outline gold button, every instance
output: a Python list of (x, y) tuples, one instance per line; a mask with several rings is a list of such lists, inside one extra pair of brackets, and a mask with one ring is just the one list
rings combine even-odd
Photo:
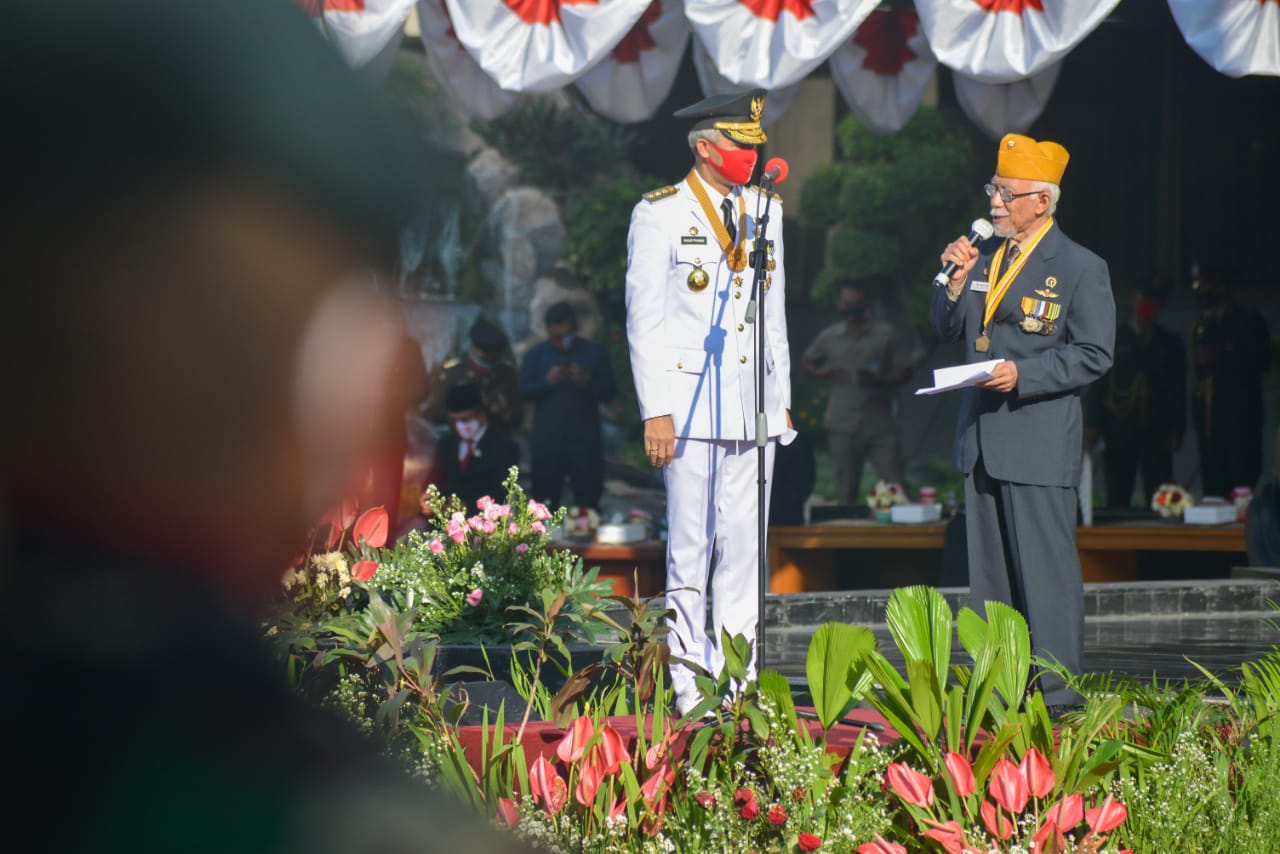
[(683, 363), (681, 362), (677, 362), (677, 366), (676, 364), (677, 369), (683, 369)]
[(739, 332), (740, 332), (744, 331), (744, 327), (745, 328), (743, 324), (738, 324), (737, 328)]
[(734, 295), (735, 299), (740, 299), (741, 297), (741, 291), (736, 291)]
[(740, 363), (744, 364), (748, 361), (746, 356), (741, 356), (739, 362), (740, 360)]

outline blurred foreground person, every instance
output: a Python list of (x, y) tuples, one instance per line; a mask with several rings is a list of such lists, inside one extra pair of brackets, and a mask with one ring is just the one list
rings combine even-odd
[(0, 91), (12, 130), (0, 139), (0, 152), (13, 169), (0, 202), (11, 329), (2, 341), (3, 386), (14, 406), (3, 433), (3, 522), (0, 615), (8, 635), (5, 769), (16, 785), (0, 814), (7, 850), (69, 852), (485, 852), (516, 849), (404, 779), (347, 729), (299, 703), (259, 641), (261, 612), (280, 596), (280, 573), (297, 553), (310, 520), (339, 499), (355, 466), (377, 443), (398, 340), (386, 335), (387, 310), (355, 282), (392, 257), (398, 233), (424, 195), (411, 138), (341, 64), (302, 13), (284, 0), (115, 0), (44, 0), (11, 8), (0, 58)]

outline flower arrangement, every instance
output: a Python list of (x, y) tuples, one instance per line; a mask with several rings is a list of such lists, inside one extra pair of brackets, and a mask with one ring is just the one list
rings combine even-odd
[(1193, 501), (1191, 494), (1187, 489), (1176, 483), (1169, 482), (1160, 485), (1154, 493), (1151, 503), (1151, 508), (1163, 518), (1170, 518), (1181, 517), (1186, 509), (1192, 505)]
[(903, 486), (899, 483), (880, 480), (876, 484), (872, 491), (867, 497), (868, 505), (875, 511), (889, 511), (893, 506), (907, 503), (907, 493)]
[[(321, 519), (309, 538), (309, 548), (283, 576), (282, 583), (290, 608), (295, 614), (314, 619), (335, 614), (348, 607), (352, 600), (354, 582), (367, 583), (378, 570), (377, 550), (386, 545), (389, 528), (389, 515), (384, 507), (375, 507), (358, 514), (358, 507), (354, 499), (348, 499)], [(345, 544), (348, 549), (346, 554), (341, 550)]]
[(573, 506), (566, 511), (564, 518), (564, 530), (566, 535), (574, 539), (588, 541), (593, 539), (599, 527), (600, 519), (598, 512), (592, 508), (580, 506)]
[(369, 585), (394, 608), (415, 610), (415, 628), (450, 642), (509, 643), (513, 636), (508, 626), (513, 620), (512, 609), (538, 606), (545, 591), (566, 591), (571, 600), (609, 593), (590, 576), (584, 580), (581, 560), (570, 552), (551, 547), (551, 533), (563, 522), (564, 510), (554, 513), (541, 503), (529, 499), (516, 483), (518, 472), (513, 467), (504, 484), (506, 492), (503, 502), (487, 496), (477, 501), (477, 512), (470, 515), (457, 497), (443, 497), (434, 487), (429, 487), (422, 502), (430, 509), (431, 526), (426, 532), (414, 532), (380, 555), (381, 567)]

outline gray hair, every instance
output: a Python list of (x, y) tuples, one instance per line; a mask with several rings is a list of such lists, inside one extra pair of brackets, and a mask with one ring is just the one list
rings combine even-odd
[(1033, 182), (1033, 191), (1040, 192), (1047, 192), (1050, 197), (1050, 202), (1047, 214), (1051, 216), (1055, 213), (1060, 197), (1061, 193), (1059, 184), (1043, 181)]
[(716, 145), (721, 138), (721, 131), (714, 128), (704, 128), (690, 131), (688, 135), (688, 144), (691, 150), (696, 156), (697, 152), (696, 144), (699, 139), (704, 139)]

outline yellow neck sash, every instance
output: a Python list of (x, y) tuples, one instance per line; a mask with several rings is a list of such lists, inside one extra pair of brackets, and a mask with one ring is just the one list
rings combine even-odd
[(736, 245), (724, 225), (719, 209), (713, 205), (705, 188), (694, 170), (691, 170), (686, 180), (699, 203), (732, 269), (736, 272), (741, 272), (747, 266), (747, 253), (745, 249), (746, 231), (746, 215), (745, 202), (741, 193), (738, 196), (739, 222)]
[[(995, 312), (1003, 298), (1039, 243), (1053, 225), (1054, 220), (1051, 216), (1046, 223), (1028, 240), (1018, 256), (1000, 276), (997, 282), (993, 283), (986, 296), (982, 330), (985, 333)], [(1007, 238), (994, 255), (991, 268), (993, 273), (1001, 270), (1006, 252), (1011, 242)]]

